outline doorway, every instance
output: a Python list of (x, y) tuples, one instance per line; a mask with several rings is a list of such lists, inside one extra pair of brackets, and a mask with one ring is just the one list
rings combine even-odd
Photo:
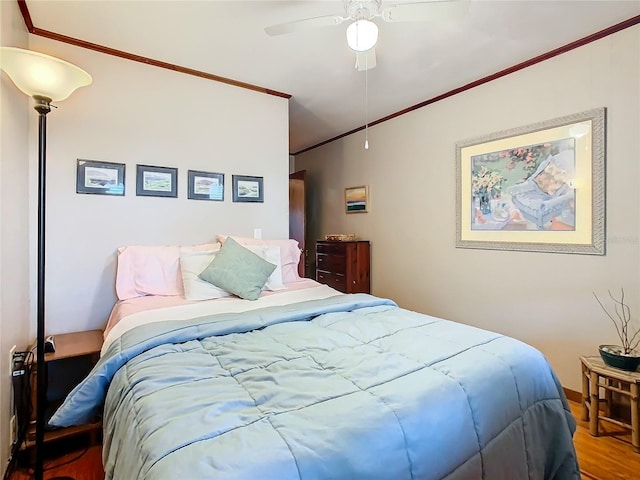
[(305, 194), (306, 180), (305, 182), (306, 171), (304, 170), (289, 174), (289, 237), (298, 241), (301, 252), (301, 257), (298, 266), (298, 274), (304, 279), (309, 271), (309, 258), (305, 240), (306, 234), (306, 205)]

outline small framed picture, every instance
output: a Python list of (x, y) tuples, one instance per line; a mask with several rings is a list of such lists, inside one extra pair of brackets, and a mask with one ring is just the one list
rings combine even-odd
[(111, 195), (124, 196), (125, 190), (125, 164), (78, 159), (77, 162), (77, 174), (76, 193)]
[(143, 165), (137, 165), (136, 190), (136, 196), (143, 196), (170, 197), (177, 197), (177, 168), (169, 167), (163, 167)]
[(188, 173), (188, 198), (191, 199), (203, 200), (222, 201), (224, 200), (224, 174), (189, 170)]
[(264, 202), (263, 177), (232, 175), (233, 191), (233, 202)]
[(367, 186), (357, 186), (355, 187), (351, 187), (345, 188), (345, 207), (346, 213), (366, 213), (368, 205), (368, 190)]

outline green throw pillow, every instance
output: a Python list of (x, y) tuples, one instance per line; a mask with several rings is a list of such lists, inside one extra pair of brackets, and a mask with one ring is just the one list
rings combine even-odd
[(262, 288), (277, 266), (269, 262), (239, 244), (229, 236), (211, 263), (197, 276), (201, 279), (238, 296), (244, 299), (255, 300), (259, 297)]

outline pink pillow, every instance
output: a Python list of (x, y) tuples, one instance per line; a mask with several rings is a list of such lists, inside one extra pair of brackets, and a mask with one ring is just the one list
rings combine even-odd
[[(184, 295), (184, 290), (179, 260), (180, 246), (125, 246), (118, 248), (118, 256), (116, 282), (116, 290), (117, 296), (121, 300), (148, 295), (156, 295), (169, 296)], [(206, 244), (193, 247), (194, 250), (207, 250), (213, 248), (218, 244)]]
[[(291, 239), (285, 239), (267, 240), (242, 237), (231, 235), (240, 245), (280, 246), (280, 252), (283, 283), (288, 283), (300, 280), (298, 273), (298, 265), (301, 253), (298, 245), (298, 241)], [(228, 235), (216, 235), (216, 240), (223, 244)]]

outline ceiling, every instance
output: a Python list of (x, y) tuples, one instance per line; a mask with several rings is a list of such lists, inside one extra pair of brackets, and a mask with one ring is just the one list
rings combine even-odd
[[(290, 94), (290, 152), (295, 153), (402, 110), (640, 15), (640, 1), (627, 0), (513, 1), (472, 0), (468, 13), (462, 20), (444, 23), (420, 22), (386, 23), (378, 19), (377, 66), (367, 72), (368, 98), (365, 110), (365, 73), (355, 70), (355, 54), (347, 47), (345, 33), (348, 23), (272, 37), (264, 33), (264, 27), (294, 20), (334, 14), (344, 15), (343, 1), (151, 1), (91, 1), (26, 0), (35, 27), (115, 49)], [(383, 0), (383, 6), (411, 2)]]

